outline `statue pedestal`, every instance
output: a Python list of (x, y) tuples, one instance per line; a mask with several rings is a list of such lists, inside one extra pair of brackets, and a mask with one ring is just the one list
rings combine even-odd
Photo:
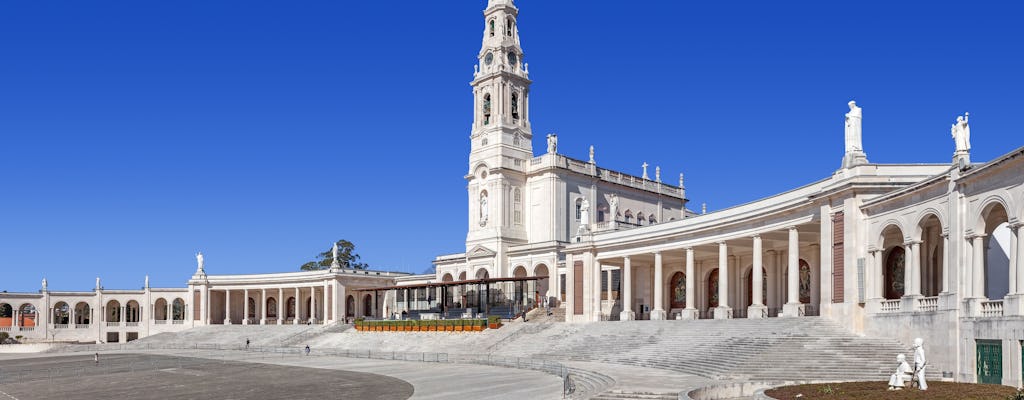
[(969, 151), (965, 151), (961, 150), (962, 151), (956, 151), (953, 156), (952, 161), (953, 165), (959, 165), (962, 159), (964, 167), (970, 164), (970, 155)]
[(964, 307), (964, 316), (969, 317), (979, 317), (982, 315), (981, 310), (981, 302), (985, 301), (987, 298), (979, 297), (971, 297), (963, 299)]
[(862, 151), (853, 151), (845, 154), (843, 159), (842, 166), (844, 168), (849, 168), (854, 167), (860, 165), (868, 164), (868, 159), (867, 161), (866, 154)]
[(768, 308), (763, 305), (752, 305), (747, 307), (747, 319), (761, 319), (768, 318)]
[(686, 320), (695, 320), (699, 319), (699, 310), (692, 308), (686, 308), (681, 310), (679, 314), (679, 319)]
[(653, 320), (666, 320), (667, 318), (667, 314), (665, 310), (661, 309), (657, 309), (650, 312), (650, 319)]
[(732, 319), (732, 308), (727, 306), (720, 306), (713, 309), (714, 316), (713, 314), (714, 319)]
[(230, 318), (228, 318), (223, 321), (223, 325), (231, 325), (232, 323)]
[(805, 315), (805, 304), (799, 303), (788, 303), (783, 305), (783, 310), (779, 317), (801, 317)]
[(1009, 294), (1004, 298), (1003, 307), (1003, 316), (1017, 316), (1024, 315), (1024, 294), (1018, 293), (1016, 294)]
[(631, 311), (623, 311), (621, 312), (620, 313), (620, 320), (622, 321), (626, 321), (635, 320), (636, 318), (635, 312)]

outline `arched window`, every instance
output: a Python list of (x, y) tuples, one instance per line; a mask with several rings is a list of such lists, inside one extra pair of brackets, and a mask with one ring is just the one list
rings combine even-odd
[(505, 25), (506, 31), (506, 35), (511, 37), (513, 34), (514, 21), (510, 16), (506, 21), (506, 27)]
[(249, 297), (247, 303), (248, 301), (248, 313), (247, 318), (255, 318), (256, 312), (256, 304), (254, 298), (250, 297)]
[(517, 120), (519, 118), (518, 105), (518, 94), (516, 93), (512, 93), (511, 98), (511, 110), (512, 118)]
[(582, 215), (582, 198), (578, 198), (575, 203), (575, 219), (580, 222)]
[(287, 301), (287, 308), (285, 312), (288, 319), (289, 318), (297, 318), (296, 313), (296, 301), (295, 297), (289, 297)]
[(522, 196), (521, 191), (518, 187), (513, 190), (513, 201), (514, 205), (513, 210), (513, 218), (514, 224), (518, 225), (522, 225)]
[(167, 302), (164, 298), (159, 298), (154, 304), (153, 314), (153, 318), (158, 321), (164, 321), (168, 320), (168, 313)]
[(26, 303), (19, 307), (18, 324), (19, 326), (27, 328), (36, 326), (36, 308), (31, 304)]
[(624, 222), (629, 223), (633, 223), (633, 215), (631, 211), (630, 210), (626, 210), (624, 214)]
[(277, 302), (275, 298), (272, 297), (267, 299), (266, 303), (267, 317), (275, 319), (278, 317), (278, 307)]
[(62, 325), (66, 325), (70, 323), (70, 308), (68, 304), (64, 302), (59, 302), (54, 306), (53, 311), (54, 324)]
[(491, 96), (488, 92), (484, 96), (483, 109), (484, 121), (484, 125), (488, 125), (490, 120), (491, 110)]
[(495, 20), (493, 19), (492, 18), (489, 22), (489, 34), (492, 38), (495, 34)]
[(176, 298), (172, 303), (172, 320), (177, 321), (183, 321), (185, 318), (185, 305), (184, 301), (180, 298)]
[[(90, 324), (91, 320), (91, 309), (88, 303), (82, 302), (78, 302), (75, 307), (75, 323), (78, 324), (86, 325)], [(0, 322), (0, 326), (2, 326), (2, 322)]]
[(654, 215), (653, 214), (649, 216), (648, 221), (652, 225), (657, 223), (657, 221)]
[(115, 300), (112, 300), (106, 304), (106, 322), (121, 322), (121, 306), (119, 302)]
[(638, 212), (636, 215), (636, 224), (638, 225), (642, 225), (646, 222), (645, 217), (643, 212)]
[(670, 295), (670, 305), (672, 309), (682, 308), (686, 308), (686, 278), (684, 272), (676, 272), (672, 277), (670, 281), (669, 291)]

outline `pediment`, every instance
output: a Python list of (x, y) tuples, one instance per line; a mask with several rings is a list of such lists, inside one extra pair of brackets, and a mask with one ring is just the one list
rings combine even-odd
[(497, 253), (494, 251), (481, 245), (476, 245), (467, 252), (466, 254), (468, 258), (494, 257)]

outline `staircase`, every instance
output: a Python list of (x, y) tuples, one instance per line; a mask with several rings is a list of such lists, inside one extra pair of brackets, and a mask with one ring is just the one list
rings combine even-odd
[(133, 343), (158, 345), (163, 344), (187, 345), (198, 344), (207, 344), (234, 346), (244, 346), (246, 340), (249, 340), (252, 346), (282, 346), (283, 341), (304, 333), (324, 328), (324, 325), (212, 325), (199, 327), (177, 332), (162, 333), (143, 338)]
[[(820, 317), (776, 318), (757, 320), (642, 321), (598, 322), (583, 324), (559, 324), (529, 336), (511, 338), (493, 349), (495, 354), (520, 355), (556, 360), (569, 360), (613, 363), (670, 370), (715, 379), (827, 381), (832, 380), (885, 380), (895, 365), (895, 355), (901, 353), (910, 354), (909, 347), (892, 340), (860, 337), (846, 331), (836, 323)], [(940, 379), (940, 371), (929, 371), (930, 379)]]
[(547, 323), (564, 322), (566, 314), (564, 304), (551, 309), (551, 315), (547, 315), (547, 311), (543, 307), (537, 308), (527, 313), (527, 318), (529, 323), (540, 323), (542, 324)]

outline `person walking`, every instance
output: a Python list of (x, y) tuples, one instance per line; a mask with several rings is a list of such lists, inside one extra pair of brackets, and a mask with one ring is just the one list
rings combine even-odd
[(249, 338), (247, 338), (245, 344), (245, 349), (248, 350), (250, 346), (250, 342)]
[(308, 356), (309, 355), (311, 350), (309, 345), (306, 345), (304, 351), (306, 356)]
[(99, 362), (99, 356), (98, 352), (94, 354), (94, 362), (97, 366)]

